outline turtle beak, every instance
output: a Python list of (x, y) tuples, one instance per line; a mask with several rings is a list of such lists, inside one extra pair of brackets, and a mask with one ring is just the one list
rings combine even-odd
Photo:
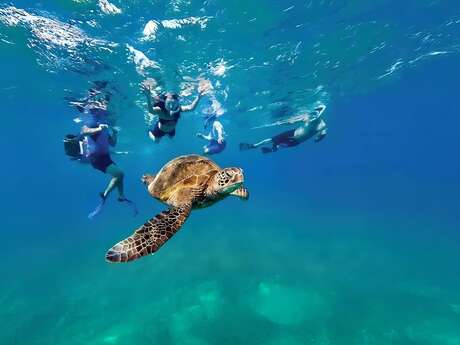
[(236, 184), (243, 184), (244, 180), (244, 176), (243, 169), (237, 168), (235, 168), (235, 172), (234, 176), (232, 180), (233, 180), (232, 182)]

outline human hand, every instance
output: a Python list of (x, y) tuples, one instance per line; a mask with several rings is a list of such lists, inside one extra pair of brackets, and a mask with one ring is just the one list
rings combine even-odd
[(197, 134), (196, 132), (196, 136), (200, 138), (204, 138), (204, 135), (202, 133), (198, 132)]
[(218, 138), (217, 142), (220, 144), (223, 144), (224, 140), (223, 138)]
[(99, 124), (99, 128), (100, 130), (107, 129), (110, 127), (106, 124)]
[(140, 90), (141, 88), (141, 92), (142, 92), (146, 95), (150, 95), (151, 93), (151, 89), (150, 85), (149, 85), (146, 83), (141, 83)]

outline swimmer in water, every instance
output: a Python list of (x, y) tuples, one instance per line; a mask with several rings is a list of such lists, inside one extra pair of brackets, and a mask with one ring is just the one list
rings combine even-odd
[(180, 117), (181, 113), (195, 110), (198, 103), (205, 91), (202, 87), (198, 87), (198, 94), (191, 104), (185, 105), (181, 104), (178, 94), (170, 92), (152, 97), (152, 87), (146, 83), (142, 83), (142, 90), (146, 96), (147, 100), (148, 110), (152, 115), (158, 116), (158, 119), (153, 128), (148, 132), (149, 136), (155, 143), (159, 143), (163, 136), (167, 135), (171, 138), (175, 136), (176, 130), (176, 126)]
[(224, 128), (221, 122), (217, 118), (217, 114), (212, 114), (207, 117), (205, 122), (204, 129), (210, 129), (209, 135), (205, 135), (200, 132), (196, 134), (197, 137), (210, 141), (207, 145), (203, 146), (203, 151), (205, 155), (210, 155), (219, 153), (223, 151), (226, 146), (226, 142)]
[(137, 210), (135, 204), (124, 196), (124, 173), (116, 164), (112, 159), (110, 153), (110, 147), (116, 146), (118, 131), (114, 128), (109, 126), (105, 117), (98, 114), (92, 114), (83, 126), (81, 131), (81, 135), (84, 139), (86, 158), (93, 168), (111, 176), (112, 177), (108, 185), (104, 191), (100, 193), (101, 201), (94, 211), (87, 216), (91, 219), (101, 211), (104, 204), (110, 193), (116, 188), (118, 192), (118, 201), (126, 203), (133, 207), (134, 213), (137, 214)]
[[(270, 138), (265, 139), (257, 143), (254, 144), (240, 143), (240, 150), (256, 149), (262, 146), (261, 151), (264, 153), (270, 153), (278, 151), (279, 149), (296, 146), (313, 137), (316, 143), (320, 141), (327, 135), (327, 126), (322, 117), (322, 114), (326, 107), (323, 105), (316, 108), (314, 115), (306, 114), (303, 116), (296, 118), (296, 121), (288, 121), (287, 123), (292, 124), (296, 122), (302, 121), (303, 125), (299, 127), (286, 131)], [(267, 145), (271, 147), (262, 147)]]

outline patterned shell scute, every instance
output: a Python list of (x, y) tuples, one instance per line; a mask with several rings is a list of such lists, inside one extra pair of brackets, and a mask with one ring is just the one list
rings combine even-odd
[(169, 162), (158, 172), (153, 183), (152, 193), (154, 197), (166, 202), (171, 195), (184, 188), (197, 188), (204, 187), (211, 176), (222, 169), (208, 158), (197, 155), (187, 155), (185, 156), (180, 156)]

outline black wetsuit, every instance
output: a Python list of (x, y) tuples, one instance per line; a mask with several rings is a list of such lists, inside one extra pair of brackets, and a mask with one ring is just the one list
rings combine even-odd
[(284, 146), (288, 147), (295, 146), (299, 144), (299, 141), (295, 139), (294, 135), (296, 130), (297, 129), (293, 129), (286, 131), (271, 138), (274, 146)]
[(265, 153), (273, 152), (277, 151), (279, 147), (291, 147), (299, 145), (300, 143), (294, 136), (296, 129), (292, 129), (287, 131), (286, 131), (279, 134), (271, 138), (272, 142), (272, 148), (262, 148), (262, 152)]

